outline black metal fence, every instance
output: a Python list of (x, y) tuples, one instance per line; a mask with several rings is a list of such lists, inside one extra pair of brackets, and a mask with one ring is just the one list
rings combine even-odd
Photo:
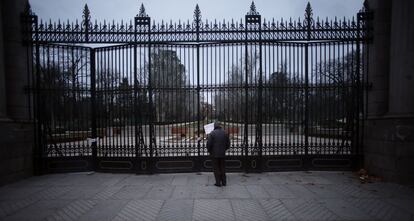
[(363, 63), (366, 56), (363, 49), (367, 38), (367, 12), (364, 8), (353, 19), (315, 20), (309, 3), (306, 8), (304, 20), (263, 21), (253, 3), (243, 22), (202, 22), (200, 8), (196, 6), (193, 21), (153, 24), (143, 6), (133, 21), (118, 24), (107, 22), (99, 23), (91, 21), (89, 9), (85, 6), (82, 23), (57, 23), (38, 21), (37, 16), (29, 11), (33, 64), (31, 76), (36, 130), (36, 157), (40, 172), (95, 170), (104, 171), (157, 172), (201, 171), (210, 170), (211, 165), (206, 148), (206, 137), (203, 126), (214, 121), (220, 121), (232, 139), (226, 164), (229, 170), (262, 171), (305, 169), (349, 169), (356, 166), (361, 153), (360, 146), (362, 107)]

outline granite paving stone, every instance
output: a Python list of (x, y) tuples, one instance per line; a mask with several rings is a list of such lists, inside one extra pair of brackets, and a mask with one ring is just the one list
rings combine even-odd
[(113, 220), (115, 221), (122, 220), (141, 220), (143, 221), (156, 220), (157, 217), (159, 213), (164, 202), (163, 200), (149, 200), (145, 199), (147, 200), (133, 200), (128, 203), (118, 214)]
[(47, 219), (45, 220), (72, 220), (74, 221), (79, 219), (82, 215), (86, 213), (94, 207), (97, 203), (96, 201), (90, 200), (77, 200), (72, 202), (64, 207), (60, 209), (59, 209), (49, 216), (45, 218)]
[(309, 220), (349, 220), (353, 221), (394, 220), (414, 220), (414, 191), (412, 187), (378, 181), (362, 184), (354, 173), (338, 171), (331, 172), (315, 171), (300, 171), (298, 172), (274, 172), (253, 174), (249, 173), (228, 173), (228, 185), (224, 187), (214, 187), (214, 177), (211, 172), (149, 175), (98, 173), (94, 172), (55, 174), (33, 177), (14, 183), (0, 187), (0, 220), (109, 220), (154, 220), (158, 221), (171, 220)]
[(0, 219), (4, 218), (36, 202), (36, 200), (30, 199), (25, 199), (23, 200), (15, 200), (1, 201), (0, 204)]
[(38, 192), (34, 194), (31, 194), (30, 197), (37, 200), (45, 200), (60, 199), (63, 195), (72, 190), (76, 188), (75, 187), (67, 186), (51, 186), (51, 187), (43, 189), (43, 190)]
[(323, 202), (318, 202), (313, 200), (295, 199), (281, 199), (282, 202), (291, 213), (296, 217), (302, 220), (339, 220), (341, 217), (330, 210), (325, 206)]
[(137, 199), (144, 198), (144, 197), (152, 187), (153, 186), (123, 186), (118, 192), (114, 193), (111, 197), (111, 199)]
[(274, 184), (281, 184), (285, 185), (294, 183), (294, 180), (290, 179), (287, 174), (286, 174), (283, 173), (278, 176), (269, 176), (268, 179)]
[(409, 213), (412, 214), (413, 219), (414, 217), (414, 199), (403, 199), (394, 198), (390, 199), (385, 199), (385, 201), (400, 209), (403, 209), (404, 211)]
[(106, 199), (106, 200), (97, 201), (98, 203), (92, 208), (82, 216), (78, 219), (84, 221), (96, 220), (103, 221), (108, 221), (112, 220), (120, 213), (121, 209), (125, 207), (128, 202), (131, 202), (128, 200), (111, 200)]
[[(188, 179), (187, 185), (192, 186), (196, 186), (209, 184), (208, 181), (208, 177), (213, 177), (209, 174), (211, 173), (199, 173), (195, 174), (192, 174), (192, 176), (189, 176)], [(214, 183), (210, 183), (211, 185)]]
[(381, 198), (389, 198), (410, 199), (414, 199), (414, 187), (410, 187), (396, 184), (388, 183), (377, 182), (375, 183), (371, 183), (368, 185), (361, 185), (361, 189), (367, 190), (373, 194), (378, 196)]
[(194, 200), (186, 199), (182, 200), (166, 200), (163, 205), (160, 212), (157, 217), (157, 220), (162, 221), (179, 221), (192, 220)]
[(378, 198), (378, 196), (377, 196), (370, 191), (367, 191), (361, 188), (363, 184), (357, 185), (337, 184), (338, 185), (326, 185), (326, 188), (333, 191), (337, 192), (343, 195), (348, 198)]
[(182, 186), (187, 184), (188, 180), (188, 177), (190, 176), (183, 174), (185, 175), (178, 175), (173, 178), (172, 185), (177, 186)]
[(266, 214), (264, 210), (260, 205), (258, 201), (249, 199), (244, 199), (240, 200), (236, 199), (232, 199), (231, 202), (236, 218), (236, 220), (250, 221), (254, 221), (267, 220), (269, 219)]
[(234, 185), (232, 186), (228, 186), (220, 188), (219, 189), (219, 194), (218, 198), (235, 199), (246, 199), (251, 197), (246, 187), (244, 186)]
[(296, 198), (292, 191), (291, 191), (286, 187), (289, 185), (283, 185), (277, 184), (279, 185), (263, 185), (263, 186), (272, 198), (282, 199), (287, 198)]
[(317, 174), (314, 174), (310, 172), (309, 173), (301, 172), (303, 173), (293, 174), (286, 176), (290, 179), (296, 184), (332, 184), (333, 182), (326, 179), (322, 176)]
[(52, 215), (57, 211), (64, 208), (70, 204), (74, 200), (41, 200), (37, 202), (30, 205), (19, 210), (14, 212), (13, 214), (9, 214), (8, 216), (3, 218), (5, 220), (22, 221), (23, 220), (27, 221), (44, 220)]
[(367, 214), (362, 211), (357, 207), (350, 202), (348, 202), (342, 199), (318, 199), (317, 201), (321, 202), (324, 207), (325, 207), (340, 217), (340, 219), (347, 220), (369, 220), (375, 218)]
[(25, 187), (23, 186), (19, 188), (6, 186), (7, 187), (0, 188), (0, 200), (14, 200), (25, 199), (29, 196), (33, 195), (33, 194), (48, 190), (48, 188), (42, 187), (37, 187), (29, 186)]
[(307, 190), (308, 189), (317, 195), (318, 198), (342, 198), (347, 197), (341, 194), (337, 191), (335, 191), (334, 187), (330, 187), (333, 185), (337, 185), (335, 184), (327, 184), (329, 185), (321, 184), (316, 184), (314, 185), (306, 185)]
[(174, 199), (194, 199), (196, 194), (195, 193), (195, 187), (193, 186), (176, 186), (172, 194), (171, 198)]
[(144, 198), (151, 199), (168, 199), (171, 197), (172, 193), (174, 190), (175, 186), (152, 186), (152, 187), (147, 193), (144, 197)]
[(230, 202), (228, 199), (197, 199), (194, 203), (194, 208), (193, 219), (196, 220), (202, 221), (206, 220), (235, 220), (235, 216)]
[(292, 193), (295, 198), (313, 199), (319, 198), (318, 197), (314, 192), (310, 191), (307, 187), (309, 185), (291, 184), (290, 185), (286, 185), (287, 190), (291, 193)]
[(267, 192), (263, 186), (259, 185), (247, 185), (246, 188), (247, 190), (250, 194), (251, 198), (260, 199), (270, 198), (270, 196)]
[(385, 200), (379, 199), (362, 199), (348, 198), (347, 200), (353, 205), (363, 211), (367, 214), (373, 217), (378, 220), (391, 220), (406, 221), (411, 220), (413, 215), (407, 212), (406, 211), (386, 202)]
[(61, 199), (91, 199), (98, 194), (102, 192), (105, 188), (104, 186), (85, 186), (81, 188), (73, 188), (71, 189), (67, 192), (60, 196), (58, 197)]
[(260, 174), (236, 174), (238, 175), (231, 176), (229, 181), (229, 185), (235, 185), (233, 184), (242, 185), (267, 185), (272, 184), (271, 180), (266, 176), (264, 176)]
[(92, 199), (106, 200), (109, 199), (115, 194), (120, 191), (121, 188), (123, 188), (123, 186), (109, 186), (111, 187), (106, 187), (98, 192), (95, 196), (92, 197)]
[(260, 200), (260, 204), (261, 204), (270, 220), (296, 220), (295, 216), (287, 208), (282, 202), (280, 199), (263, 199), (265, 200)]
[(196, 186), (195, 189), (195, 199), (207, 199), (222, 198), (223, 189), (219, 187), (217, 187), (213, 185), (203, 185), (199, 186)]
[(149, 179), (150, 176), (146, 175), (132, 175), (130, 176), (129, 176), (117, 183), (116, 185), (126, 185), (130, 186), (134, 185), (139, 186), (145, 185), (145, 184)]

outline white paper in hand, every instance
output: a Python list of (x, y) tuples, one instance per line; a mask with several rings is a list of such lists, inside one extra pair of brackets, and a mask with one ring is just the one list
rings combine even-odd
[(213, 131), (214, 129), (214, 123), (209, 123), (211, 124), (204, 125), (204, 130), (206, 134), (207, 135)]

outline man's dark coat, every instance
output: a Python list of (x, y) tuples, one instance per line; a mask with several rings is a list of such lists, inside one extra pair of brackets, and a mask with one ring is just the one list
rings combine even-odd
[(207, 142), (207, 148), (212, 157), (217, 158), (224, 158), (225, 156), (225, 151), (230, 148), (230, 140), (228, 134), (221, 128), (216, 128), (209, 134)]

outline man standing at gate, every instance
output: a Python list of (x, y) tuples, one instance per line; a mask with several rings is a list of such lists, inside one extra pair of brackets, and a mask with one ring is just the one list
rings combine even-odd
[(214, 129), (208, 136), (207, 144), (207, 148), (211, 156), (213, 165), (213, 170), (215, 178), (216, 183), (213, 185), (218, 186), (226, 186), (225, 163), (225, 152), (230, 146), (230, 142), (229, 135), (224, 131), (219, 123), (215, 121), (214, 125)]

